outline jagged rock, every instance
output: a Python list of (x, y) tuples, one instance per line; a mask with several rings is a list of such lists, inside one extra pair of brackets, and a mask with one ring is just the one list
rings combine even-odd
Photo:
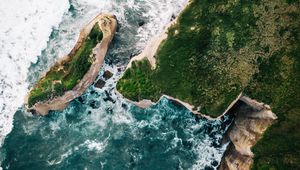
[(228, 141), (223, 141), (223, 143), (230, 141), (230, 143), (227, 149), (222, 158), (219, 170), (249, 170), (253, 161), (254, 155), (251, 150), (251, 147), (255, 145), (262, 136), (264, 132), (277, 118), (275, 114), (270, 110), (270, 107), (266, 107), (263, 103), (260, 103), (247, 97), (243, 96), (235, 105), (232, 110), (231, 108), (227, 114), (234, 114), (235, 120), (230, 127), (224, 137)]
[(79, 98), (78, 96), (78, 101), (82, 104), (86, 103), (85, 102), (84, 99), (80, 96)]
[(100, 88), (100, 89), (104, 87), (106, 83), (104, 80), (100, 79), (95, 83), (94, 87), (95, 85), (96, 88)]
[(113, 73), (109, 72), (111, 71), (106, 70), (103, 75), (104, 79), (106, 80), (110, 79), (113, 75)]
[(91, 103), (90, 101), (90, 105), (89, 103), (90, 107), (92, 107), (94, 109), (95, 109), (99, 108), (100, 104), (100, 103), (96, 101), (92, 101)]
[(215, 167), (218, 166), (218, 161), (215, 161), (215, 160), (210, 164)]
[(117, 70), (119, 72), (123, 71), (121, 70), (123, 69), (119, 67)]
[(124, 103), (122, 103), (121, 107), (125, 109), (126, 111), (128, 108), (128, 106)]
[(138, 22), (139, 27), (143, 26), (145, 23), (145, 21), (141, 20)]
[(175, 18), (176, 20), (176, 16), (173, 14), (172, 13), (171, 20), (172, 22)]
[(102, 99), (105, 101), (109, 101), (113, 103), (115, 103), (115, 100), (111, 99), (113, 98), (111, 97), (109, 92), (105, 90), (105, 93), (106, 97)]

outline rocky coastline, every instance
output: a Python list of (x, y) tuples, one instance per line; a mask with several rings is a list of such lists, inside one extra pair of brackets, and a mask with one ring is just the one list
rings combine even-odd
[(223, 143), (227, 143), (230, 142), (228, 147), (222, 158), (219, 168), (219, 170), (246, 170), (250, 169), (253, 162), (254, 155), (251, 150), (251, 147), (255, 145), (261, 138), (263, 134), (275, 121), (277, 117), (271, 110), (269, 106), (251, 99), (243, 95), (238, 101), (227, 113), (234, 116), (234, 120), (224, 137)]
[[(207, 115), (200, 113), (199, 109), (195, 108), (195, 106), (168, 95), (162, 95), (159, 100), (165, 97), (166, 98), (177, 103), (178, 104), (183, 106), (197, 116), (204, 117), (208, 119), (217, 119), (221, 118), (225, 115), (234, 115), (234, 120), (224, 137), (223, 143), (229, 143), (229, 144), (223, 156), (218, 169), (223, 170), (246, 170), (250, 169), (253, 162), (253, 158), (254, 156), (250, 148), (255, 145), (261, 138), (266, 129), (277, 119), (276, 115), (271, 110), (270, 106), (258, 102), (246, 96), (241, 92), (222, 114), (216, 118), (213, 118)], [(177, 22), (178, 17), (177, 17), (167, 25), (163, 33), (159, 36), (153, 39), (140, 54), (131, 59), (126, 69), (130, 69), (132, 61), (147, 59), (150, 64), (152, 69), (156, 69), (156, 62), (155, 55), (160, 45), (168, 37), (168, 29)], [(139, 101), (133, 101), (129, 99), (125, 99), (129, 102), (141, 108), (147, 108), (157, 103), (147, 99)], [(117, 95), (124, 97), (121, 93), (116, 90)]]
[[(115, 16), (110, 14), (101, 13), (97, 16), (82, 29), (79, 36), (78, 40), (76, 44), (69, 54), (58, 61), (59, 63), (69, 58), (78, 50), (88, 35), (95, 24), (99, 24), (99, 27), (103, 33), (103, 38), (100, 43), (98, 43), (95, 48), (94, 46), (92, 54), (95, 59), (93, 61), (91, 66), (88, 71), (84, 76), (72, 90), (66, 92), (61, 96), (55, 97), (45, 102), (41, 102), (35, 103), (32, 107), (28, 108), (28, 96), (25, 102), (25, 104), (28, 110), (29, 111), (35, 114), (42, 115), (47, 115), (50, 110), (64, 110), (68, 105), (71, 101), (83, 94), (88, 87), (93, 83), (97, 76), (103, 64), (105, 56), (108, 50), (109, 45), (115, 34), (117, 27), (117, 20)], [(42, 79), (45, 75), (40, 78)]]

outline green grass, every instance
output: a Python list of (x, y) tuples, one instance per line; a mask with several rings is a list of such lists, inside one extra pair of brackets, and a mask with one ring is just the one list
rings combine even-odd
[(249, 96), (270, 105), (274, 113), (276, 113), (279, 121), (266, 131), (263, 138), (253, 149), (255, 155), (254, 164), (252, 169), (275, 169), (279, 170), (290, 169), (300, 169), (300, 127), (299, 129), (300, 121), (300, 43), (299, 39), (294, 43), (298, 45), (291, 51), (284, 51), (275, 54), (268, 60), (262, 62), (259, 73), (255, 75), (251, 83), (245, 92)]
[(240, 92), (242, 92), (252, 98), (270, 105), (273, 111), (278, 117), (278, 121), (268, 129), (261, 140), (252, 148), (255, 155), (253, 169), (262, 170), (266, 169), (279, 170), (300, 169), (300, 48), (300, 1), (290, 0), (277, 0), (271, 1), (267, 0), (257, 1), (201, 1), (193, 0), (190, 6), (181, 13), (178, 24), (170, 27), (167, 40), (162, 43), (156, 56), (157, 62), (157, 69), (151, 70), (148, 60), (134, 62), (134, 67), (128, 69), (118, 83), (117, 88), (124, 96), (132, 100), (149, 99), (157, 101), (162, 94), (170, 95), (197, 106), (201, 107), (201, 112), (212, 116), (219, 116)]
[[(169, 29), (168, 38), (161, 46), (156, 56), (158, 66), (155, 70), (151, 71), (149, 66), (147, 66), (143, 69), (140, 67), (129, 69), (118, 83), (117, 87), (120, 92), (126, 97), (133, 100), (138, 100), (145, 98), (155, 101), (163, 94), (169, 95), (180, 99), (201, 108), (201, 112), (214, 116), (220, 115), (226, 108), (238, 95), (250, 78), (248, 75), (245, 76), (236, 71), (245, 60), (253, 60), (253, 56), (241, 55), (236, 54), (240, 50), (250, 48), (251, 35), (255, 30), (255, 23), (256, 19), (252, 12), (253, 1), (246, 1), (228, 5), (228, 7), (222, 7), (228, 3), (224, 1), (198, 1), (194, 0), (188, 8), (180, 15), (179, 24), (174, 25)], [(245, 71), (252, 75), (252, 63), (244, 66)], [(148, 63), (138, 64), (142, 61), (138, 61), (135, 65), (150, 65)], [(143, 85), (145, 81), (149, 84), (147, 86)], [(241, 13), (244, 8), (248, 9)], [(148, 97), (145, 93), (151, 94)]]
[(33, 106), (36, 103), (40, 101), (46, 101), (54, 97), (63, 95), (67, 90), (72, 90), (75, 86), (83, 77), (89, 69), (92, 63), (93, 58), (90, 57), (92, 50), (103, 38), (103, 34), (98, 25), (99, 24), (95, 24), (91, 31), (81, 46), (69, 59), (65, 60), (60, 64), (57, 63), (47, 72), (45, 77), (39, 80), (32, 90), (30, 92), (28, 102), (29, 107)]

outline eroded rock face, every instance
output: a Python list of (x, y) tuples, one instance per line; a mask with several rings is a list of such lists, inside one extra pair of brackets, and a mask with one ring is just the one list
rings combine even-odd
[(252, 166), (253, 160), (254, 155), (251, 150), (251, 147), (255, 145), (262, 136), (265, 131), (277, 118), (275, 114), (271, 111), (269, 106), (251, 99), (243, 95), (233, 108), (228, 111), (228, 114), (232, 114), (235, 116), (235, 120), (227, 132), (226, 137), (227, 141), (226, 142), (231, 141), (222, 159), (221, 163), (219, 167), (220, 170), (248, 170)]

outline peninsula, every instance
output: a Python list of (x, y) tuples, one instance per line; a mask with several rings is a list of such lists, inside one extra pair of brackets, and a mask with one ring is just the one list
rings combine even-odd
[(116, 16), (102, 13), (97, 16), (82, 29), (80, 33), (79, 38), (76, 44), (69, 54), (57, 61), (53, 67), (43, 76), (40, 79), (29, 92), (26, 103), (28, 110), (39, 115), (46, 115), (51, 110), (64, 110), (72, 100), (82, 95), (89, 86), (93, 83), (101, 68), (110, 43), (113, 38), (117, 25)]
[[(211, 117), (219, 117), (225, 114), (232, 114), (236, 117), (228, 132), (228, 136), (231, 142), (221, 162), (219, 169), (300, 169), (299, 141), (300, 137), (299, 126), (300, 116), (300, 22), (300, 2), (291, 0), (257, 1), (241, 1), (237, 0), (221, 1), (206, 1), (190, 0), (188, 4), (177, 19), (171, 23), (162, 36), (151, 42), (141, 54), (131, 60), (123, 76), (117, 84), (117, 91), (131, 102), (141, 107), (149, 107), (164, 96), (177, 101), (185, 106), (194, 113)], [(276, 123), (272, 125), (276, 119)]]

